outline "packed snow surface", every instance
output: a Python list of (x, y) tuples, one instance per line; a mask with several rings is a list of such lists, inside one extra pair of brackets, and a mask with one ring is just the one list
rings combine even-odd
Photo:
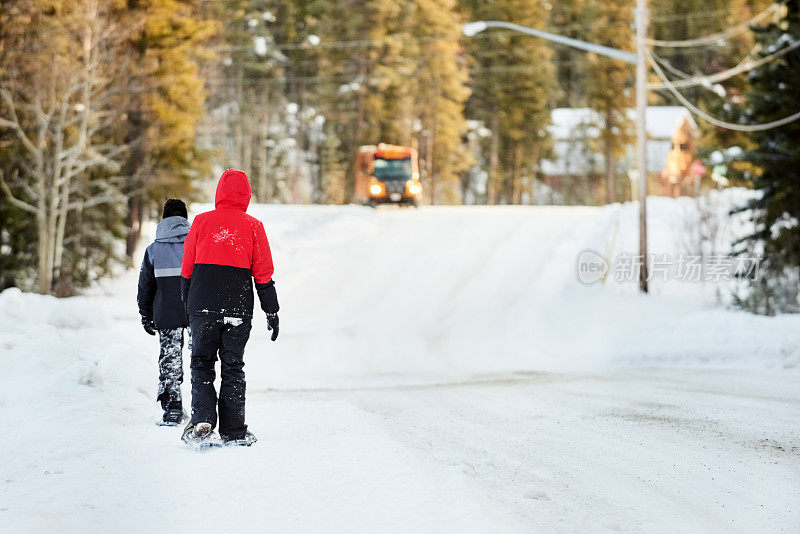
[[(612, 280), (587, 286), (576, 280), (576, 257), (587, 248), (609, 255), (636, 251), (636, 204), (602, 207), (443, 207), (401, 210), (350, 207), (252, 206), (250, 212), (264, 221), (274, 253), (282, 329), (277, 343), (269, 342), (265, 319), (257, 313), (246, 355), (248, 424), (259, 440), (253, 447), (194, 452), (179, 443), (179, 428), (156, 427), (157, 341), (141, 330), (135, 300), (137, 272), (129, 272), (79, 297), (59, 300), (11, 289), (0, 293), (0, 416), (6, 432), (0, 443), (0, 532), (9, 532), (383, 532), (798, 532), (800, 521), (800, 316), (759, 317), (725, 307), (723, 285), (657, 281), (650, 296), (640, 296), (633, 284)], [(672, 254), (685, 252), (694, 201), (659, 199), (650, 201), (650, 251)], [(737, 233), (746, 222), (727, 218), (722, 232)], [(189, 398), (187, 351), (185, 401)]]

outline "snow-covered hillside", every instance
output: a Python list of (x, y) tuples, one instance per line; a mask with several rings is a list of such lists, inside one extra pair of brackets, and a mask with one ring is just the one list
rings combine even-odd
[[(757, 317), (718, 305), (715, 285), (655, 281), (652, 296), (642, 297), (631, 283), (580, 284), (576, 276), (576, 257), (587, 247), (607, 254), (636, 253), (636, 205), (600, 207), (441, 207), (412, 210), (374, 210), (359, 207), (253, 206), (249, 212), (265, 221), (276, 264), (276, 282), (281, 305), (281, 337), (270, 344), (263, 317), (256, 317), (245, 360), (248, 383), (248, 423), (260, 439), (253, 448), (194, 453), (179, 445), (178, 430), (154, 427), (159, 414), (155, 399), (157, 342), (141, 330), (135, 304), (136, 272), (103, 283), (86, 296), (61, 300), (9, 290), (0, 293), (0, 417), (7, 427), (0, 449), (0, 532), (137, 532), (155, 528), (175, 532), (265, 530), (289, 532), (707, 531), (790, 531), (800, 525), (800, 388), (800, 316)], [(691, 199), (655, 199), (650, 203), (651, 253), (685, 253), (685, 220), (694, 213)], [(737, 221), (720, 232), (739, 232)]]

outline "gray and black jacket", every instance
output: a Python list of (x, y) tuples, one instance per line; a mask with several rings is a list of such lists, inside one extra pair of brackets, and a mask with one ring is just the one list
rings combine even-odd
[(137, 297), (140, 314), (144, 317), (152, 318), (157, 327), (167, 329), (184, 327), (189, 325), (181, 298), (181, 269), (185, 240), (190, 228), (189, 222), (180, 215), (164, 218), (157, 226), (155, 241), (147, 247), (140, 272)]

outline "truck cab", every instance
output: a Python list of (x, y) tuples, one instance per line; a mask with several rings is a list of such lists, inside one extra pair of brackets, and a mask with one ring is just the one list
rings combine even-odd
[(419, 179), (418, 156), (415, 148), (385, 144), (367, 145), (359, 148), (356, 159), (355, 172), (355, 189), (356, 201), (368, 205), (375, 206), (388, 203), (418, 206), (422, 193), (422, 186)]

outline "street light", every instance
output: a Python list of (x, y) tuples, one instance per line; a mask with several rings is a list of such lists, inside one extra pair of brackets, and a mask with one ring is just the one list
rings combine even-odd
[(494, 20), (468, 22), (461, 27), (464, 36), (471, 37), (490, 28), (504, 28), (615, 59), (636, 65), (636, 93), (637, 137), (636, 157), (639, 186), (639, 254), (642, 262), (639, 275), (640, 289), (644, 292), (648, 292), (646, 213), (647, 180), (646, 141), (646, 108), (647, 104), (646, 83), (647, 79), (646, 56), (647, 17), (646, 0), (638, 0), (635, 12), (636, 26), (636, 54), (629, 52), (567, 37), (508, 22)]
[(490, 20), (488, 21), (478, 21), (466, 23), (462, 26), (462, 32), (466, 37), (471, 37), (490, 28), (503, 28), (508, 29), (529, 35), (542, 38), (550, 41), (621, 60), (634, 64), (638, 61), (636, 54), (592, 43), (571, 38), (516, 24), (503, 21)]
[(486, 21), (476, 21), (472, 22), (466, 23), (462, 26), (462, 34), (468, 37), (472, 37), (477, 34), (487, 29), (488, 25)]

